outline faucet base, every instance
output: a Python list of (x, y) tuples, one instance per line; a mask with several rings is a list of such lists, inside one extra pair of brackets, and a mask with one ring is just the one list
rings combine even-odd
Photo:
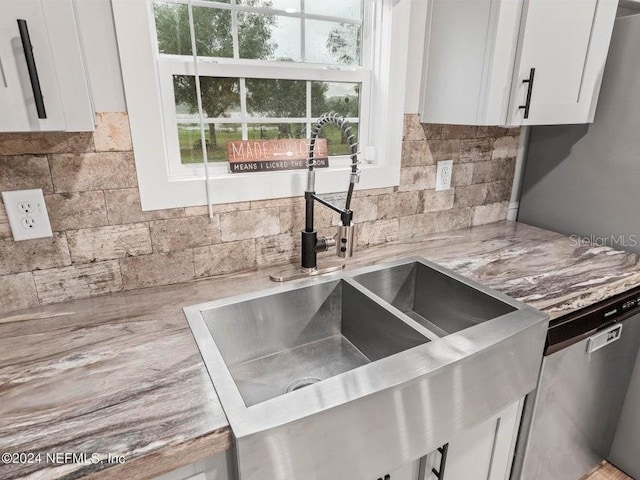
[(290, 269), (274, 274), (270, 275), (270, 280), (276, 282), (283, 282), (302, 279), (325, 274), (341, 271), (345, 268), (344, 264), (321, 268), (297, 268), (294, 270)]

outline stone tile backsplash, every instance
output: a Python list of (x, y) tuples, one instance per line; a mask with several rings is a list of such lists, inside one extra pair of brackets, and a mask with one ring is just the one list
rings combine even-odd
[[(299, 253), (299, 234), (304, 222), (303, 198), (289, 198), (215, 205), (213, 221), (208, 218), (206, 207), (188, 207), (146, 212), (141, 210), (127, 113), (98, 113), (95, 133), (36, 133), (20, 134), (0, 133), (0, 191), (34, 188), (43, 188), (54, 234), (52, 238), (14, 242), (3, 205), (0, 200), (0, 312), (120, 291), (181, 282), (297, 260)], [(399, 187), (357, 191), (353, 201), (357, 230), (357, 250), (414, 236), (505, 220), (512, 187), (520, 129), (446, 125), (422, 125), (414, 114), (405, 116), (401, 178)], [(451, 190), (434, 192), (437, 160), (454, 160)], [(333, 235), (337, 216), (327, 209), (318, 208), (316, 221), (320, 234)]]

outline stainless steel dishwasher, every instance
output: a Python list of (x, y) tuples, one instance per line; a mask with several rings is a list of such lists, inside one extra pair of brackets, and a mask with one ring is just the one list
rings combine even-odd
[(610, 462), (623, 471), (634, 478), (640, 479), (640, 355), (638, 355), (635, 365), (634, 372), (630, 382), (622, 412), (609, 458)]
[(640, 287), (551, 322), (537, 390), (527, 398), (512, 474), (512, 480), (578, 480), (598, 466), (610, 453), (640, 343)]

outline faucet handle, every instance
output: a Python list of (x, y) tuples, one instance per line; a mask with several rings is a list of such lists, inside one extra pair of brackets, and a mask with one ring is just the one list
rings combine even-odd
[(335, 236), (330, 238), (326, 236), (325, 241), (327, 250), (336, 246), (337, 244), (336, 238)]

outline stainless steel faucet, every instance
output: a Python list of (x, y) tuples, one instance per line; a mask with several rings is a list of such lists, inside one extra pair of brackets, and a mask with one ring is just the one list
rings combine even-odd
[[(335, 247), (337, 256), (343, 258), (350, 258), (353, 253), (354, 234), (353, 213), (350, 208), (355, 184), (359, 181), (360, 171), (358, 167), (359, 163), (357, 157), (357, 142), (349, 122), (343, 117), (332, 112), (323, 114), (312, 127), (307, 163), (308, 170), (305, 197), (305, 227), (301, 234), (302, 242), (301, 265), (300, 271), (290, 275), (272, 275), (271, 280), (280, 282), (336, 271), (343, 269), (344, 265), (327, 267), (322, 269), (317, 269), (317, 253), (329, 250), (329, 248)], [(316, 140), (322, 129), (326, 124), (333, 124), (339, 127), (345, 135), (350, 148), (351, 168), (350, 181), (344, 208), (340, 208), (315, 194), (315, 169), (316, 163), (315, 148)], [(332, 238), (318, 236), (314, 226), (314, 208), (315, 200), (340, 214), (340, 222), (336, 236)]]

